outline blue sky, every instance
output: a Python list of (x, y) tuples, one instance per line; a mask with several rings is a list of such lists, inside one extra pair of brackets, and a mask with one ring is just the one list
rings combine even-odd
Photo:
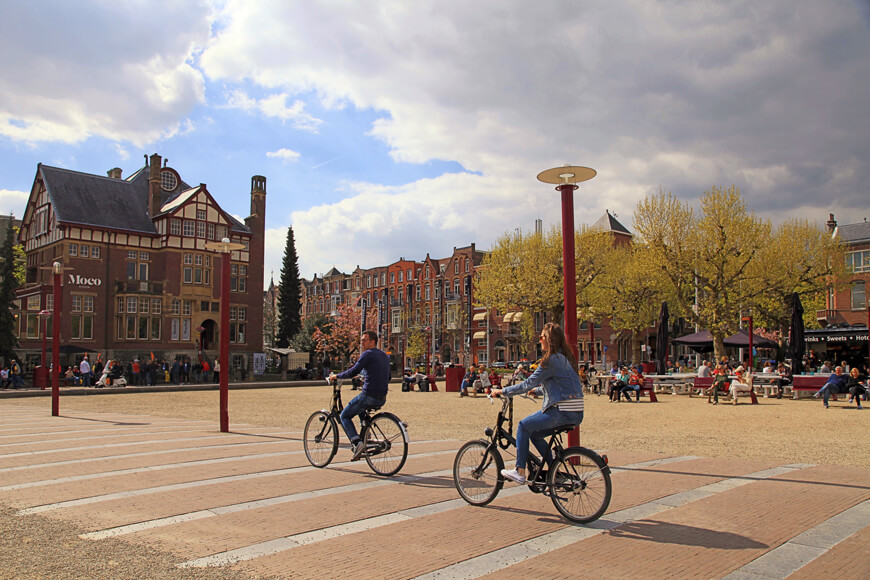
[(443, 257), (472, 242), (484, 250), (503, 232), (531, 228), (538, 217), (549, 227), (561, 220), (557, 193), (534, 178), (541, 170), (567, 163), (590, 166), (599, 172), (575, 194), (575, 222), (593, 223), (609, 208), (631, 230), (631, 212), (639, 200), (661, 188), (693, 203), (709, 187), (738, 185), (752, 210), (766, 218), (804, 217), (822, 223), (832, 211), (843, 224), (868, 218), (870, 45), (867, 0), (732, 2), (561, 1), (533, 3), (513, 1), (458, 2), (225, 0), (191, 2), (94, 0), (79, 2), (0, 0), (0, 212), (22, 215), (38, 162), (98, 174), (118, 165), (127, 177), (143, 165), (143, 155), (160, 152), (189, 184), (206, 183), (218, 202), (239, 218), (248, 215), (251, 175), (268, 177), (266, 275), (279, 275), (288, 224), (294, 227), (302, 275), (380, 265), (404, 258)]

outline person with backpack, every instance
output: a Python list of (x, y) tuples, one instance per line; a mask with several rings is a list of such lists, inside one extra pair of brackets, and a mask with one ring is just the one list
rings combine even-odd
[(23, 379), (21, 375), (21, 368), (16, 359), (12, 359), (11, 364), (9, 371), (10, 379), (13, 389), (23, 388), (24, 384)]

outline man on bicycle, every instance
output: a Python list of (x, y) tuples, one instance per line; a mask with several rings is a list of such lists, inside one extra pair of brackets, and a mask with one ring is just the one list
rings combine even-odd
[[(526, 484), (526, 467), (530, 440), (542, 455), (550, 452), (545, 437), (554, 432), (557, 427), (568, 425), (579, 425), (583, 419), (583, 394), (577, 370), (577, 364), (560, 326), (553, 323), (546, 323), (542, 331), (540, 341), (544, 354), (539, 366), (529, 378), (519, 384), (491, 391), (493, 396), (503, 395), (510, 397), (534, 390), (544, 395), (543, 409), (526, 417), (518, 423), (516, 438), (517, 453), (515, 470), (504, 469), (501, 473), (504, 477), (520, 484)], [(552, 461), (552, 456), (542, 456), (546, 464)]]
[(357, 416), (361, 418), (367, 408), (381, 407), (385, 404), (388, 390), (388, 385), (390, 378), (390, 364), (388, 354), (377, 348), (378, 334), (372, 330), (367, 330), (362, 333), (360, 344), (361, 355), (353, 366), (344, 372), (337, 374), (333, 373), (329, 377), (330, 383), (337, 378), (345, 379), (353, 377), (365, 370), (362, 391), (345, 406), (340, 415), (341, 422), (347, 436), (351, 443), (353, 455), (352, 461), (359, 460), (365, 449), (365, 444), (361, 440), (353, 421), (353, 417)]

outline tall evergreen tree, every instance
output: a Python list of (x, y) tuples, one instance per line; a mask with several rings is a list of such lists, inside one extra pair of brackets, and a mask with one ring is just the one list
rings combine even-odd
[(292, 225), (288, 230), (280, 282), (280, 292), (278, 302), (279, 317), (276, 343), (279, 348), (287, 348), (291, 340), (299, 331), (301, 327), (300, 312), (301, 307), (300, 284), (298, 265), (298, 258), (296, 252), (294, 235)]
[(19, 281), (16, 276), (16, 266), (14, 242), (15, 229), (10, 220), (6, 232), (6, 237), (0, 252), (0, 356), (7, 362), (12, 358), (17, 358), (15, 350), (18, 346), (18, 342), (15, 331), (15, 318), (12, 311), (13, 303), (16, 298), (15, 292), (19, 285)]

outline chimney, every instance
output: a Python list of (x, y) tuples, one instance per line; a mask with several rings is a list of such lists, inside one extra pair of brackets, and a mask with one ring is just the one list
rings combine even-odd
[(122, 169), (117, 167), (110, 169), (107, 173), (108, 177), (114, 179), (118, 179), (118, 180), (122, 179)]
[(829, 233), (833, 233), (837, 226), (837, 222), (835, 221), (834, 214), (830, 212), (829, 216), (829, 220), (826, 222), (826, 226)]
[(152, 219), (159, 213), (161, 205), (161, 165), (162, 159), (160, 155), (155, 153), (150, 156), (149, 170), (149, 213)]
[(265, 213), (266, 179), (264, 176), (254, 175), (251, 179), (251, 205), (250, 212), (251, 216), (258, 216), (264, 219)]

